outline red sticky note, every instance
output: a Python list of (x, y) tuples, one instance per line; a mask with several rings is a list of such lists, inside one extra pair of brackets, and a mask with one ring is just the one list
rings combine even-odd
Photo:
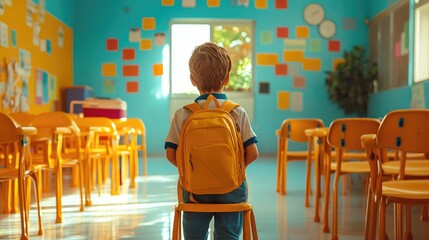
[(137, 81), (130, 81), (126, 83), (126, 89), (127, 93), (137, 93), (139, 90), (139, 82)]
[(129, 48), (125, 48), (127, 49), (123, 49), (122, 54), (122, 59), (125, 60), (135, 60), (135, 49)]
[(278, 75), (287, 75), (288, 69), (287, 64), (277, 64), (275, 67), (275, 74)]
[(288, 38), (289, 32), (287, 27), (278, 27), (277, 30), (277, 38)]
[(106, 41), (106, 49), (109, 51), (117, 51), (118, 49), (118, 39), (114, 38), (108, 38)]
[(328, 50), (332, 52), (336, 52), (340, 51), (340, 41), (336, 40), (329, 40), (328, 45)]
[(139, 75), (139, 70), (138, 65), (124, 65), (122, 69), (123, 75), (123, 76), (130, 77), (135, 77)]
[(296, 76), (294, 77), (293, 78), (293, 84), (292, 84), (294, 88), (305, 88), (306, 86), (306, 78), (301, 76)]
[(288, 6), (288, 0), (276, 0), (275, 5), (276, 8), (279, 9), (286, 9)]

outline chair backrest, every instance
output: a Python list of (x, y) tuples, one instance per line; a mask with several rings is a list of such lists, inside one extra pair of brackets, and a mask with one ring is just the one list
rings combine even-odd
[(428, 152), (429, 134), (429, 110), (405, 109), (403, 110), (396, 110), (388, 113), (382, 121), (377, 134), (377, 138), (378, 146), (382, 148), (389, 148), (405, 152), (418, 153), (423, 153)]
[(21, 136), (17, 134), (17, 128), (19, 128), (19, 124), (16, 121), (6, 114), (0, 113), (0, 133), (1, 131), (0, 138), (0, 144), (7, 144), (16, 142), (21, 139)]
[(379, 119), (369, 118), (341, 118), (333, 121), (330, 125), (327, 139), (329, 144), (335, 147), (341, 148), (349, 150), (363, 150), (361, 142), (361, 136), (364, 134), (373, 134), (377, 133), (380, 123)]
[(280, 137), (283, 138), (297, 142), (307, 142), (308, 138), (305, 134), (305, 130), (313, 128), (324, 127), (324, 124), (322, 120), (317, 118), (301, 118), (299, 119), (287, 119), (283, 121), (281, 126), (280, 133)]
[(33, 118), (30, 125), (35, 127), (38, 129), (38, 133), (32, 138), (38, 139), (51, 137), (57, 127), (62, 127), (69, 128), (72, 132), (76, 134), (80, 132), (79, 128), (73, 120), (67, 113), (59, 111), (55, 111), (53, 112), (46, 112), (38, 114)]
[(81, 131), (85, 131), (88, 132), (91, 127), (101, 127), (106, 129), (107, 130), (112, 134), (116, 134), (116, 127), (115, 123), (111, 119), (104, 117), (84, 117), (82, 118), (78, 118), (74, 119), (74, 120), (77, 125), (81, 130)]
[(8, 115), (14, 119), (20, 126), (30, 126), (32, 119), (37, 115), (26, 112), (15, 112), (13, 113), (9, 113)]

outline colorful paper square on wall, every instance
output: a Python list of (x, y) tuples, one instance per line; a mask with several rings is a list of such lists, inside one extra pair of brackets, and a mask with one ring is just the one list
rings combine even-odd
[(138, 65), (124, 65), (122, 69), (123, 76), (126, 77), (134, 77), (139, 76), (139, 69)]
[(306, 40), (302, 39), (285, 39), (284, 42), (284, 49), (291, 50), (300, 50), (305, 51), (306, 49)]
[(288, 73), (288, 65), (286, 64), (277, 64), (275, 67), (275, 74), (278, 75), (287, 75)]
[(294, 76), (293, 79), (292, 86), (295, 88), (305, 88), (306, 86), (306, 78), (302, 76)]
[(135, 49), (131, 48), (126, 48), (122, 50), (122, 59), (125, 60), (135, 60)]
[(281, 110), (288, 110), (290, 107), (290, 93), (287, 91), (279, 91), (278, 94), (278, 109)]
[(112, 63), (103, 63), (102, 66), (102, 76), (115, 76), (117, 75), (116, 70), (116, 64)]
[(303, 109), (303, 97), (302, 92), (292, 92), (291, 95), (291, 110), (294, 111), (302, 111)]
[(11, 29), (10, 36), (11, 43), (12, 47), (15, 47), (16, 49), (17, 45), (17, 33), (15, 29)]
[(165, 45), (165, 34), (163, 33), (155, 33), (155, 37), (154, 38), (155, 44), (156, 46), (160, 46)]
[(162, 0), (162, 6), (173, 6), (175, 1), (173, 0)]
[(51, 41), (50, 39), (46, 39), (46, 52), (47, 54), (51, 54), (52, 52), (52, 46)]
[(162, 76), (163, 74), (163, 64), (154, 64), (153, 67), (153, 72), (154, 76)]
[(156, 22), (155, 18), (151, 17), (146, 17), (142, 19), (142, 29), (145, 30), (154, 30), (156, 27)]
[(207, 6), (210, 7), (219, 7), (220, 5), (220, 0), (207, 0)]
[(262, 94), (269, 94), (270, 92), (270, 83), (268, 82), (260, 82), (259, 85), (259, 93)]
[(289, 31), (288, 27), (277, 27), (277, 32), (276, 30), (277, 36), (277, 38), (288, 38), (289, 36)]
[(332, 52), (336, 52), (340, 51), (340, 47), (341, 47), (340, 41), (336, 40), (329, 40), (328, 45), (328, 50)]
[(303, 70), (312, 71), (320, 71), (321, 69), (321, 60), (317, 58), (307, 58), (303, 60), (302, 61), (302, 66)]
[(256, 55), (256, 59), (257, 65), (268, 66), (273, 66), (277, 64), (278, 62), (278, 55), (273, 53), (274, 54), (263, 53), (259, 53)]
[(321, 50), (321, 41), (318, 39), (313, 39), (309, 40), (309, 51), (312, 52), (320, 52)]
[(306, 26), (300, 26), (296, 27), (296, 37), (299, 38), (308, 38), (309, 36), (309, 28)]
[(118, 49), (118, 39), (114, 38), (108, 38), (106, 41), (106, 50), (109, 51), (117, 51)]
[(105, 79), (103, 82), (103, 92), (108, 94), (112, 94), (115, 93), (115, 81), (112, 79)]
[(272, 32), (270, 31), (263, 31), (260, 33), (261, 39), (261, 44), (266, 45), (272, 44)]
[(255, 8), (260, 9), (266, 9), (268, 5), (267, 0), (255, 0)]
[(356, 18), (343, 18), (342, 21), (342, 29), (345, 30), (356, 30), (357, 26), (357, 22)]
[(131, 28), (129, 31), (129, 42), (140, 42), (141, 38), (141, 30), (138, 28)]
[(182, 0), (182, 7), (190, 8), (194, 8), (196, 5), (196, 0)]
[(140, 42), (140, 49), (143, 50), (151, 50), (152, 48), (152, 40), (150, 39), (142, 39)]
[(137, 81), (128, 81), (126, 84), (126, 89), (127, 93), (138, 93), (139, 89), (139, 82)]
[(279, 9), (287, 9), (288, 5), (288, 0), (276, 0), (275, 5), (276, 8)]

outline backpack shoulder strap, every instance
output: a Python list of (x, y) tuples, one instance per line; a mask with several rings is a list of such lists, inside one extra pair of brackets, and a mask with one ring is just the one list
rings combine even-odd
[(183, 108), (190, 110), (192, 113), (197, 111), (201, 109), (201, 107), (198, 102), (193, 102), (195, 103), (189, 104), (184, 106)]
[(238, 104), (229, 100), (227, 100), (223, 102), (221, 106), (221, 108), (227, 111), (227, 112), (231, 112), (234, 108), (240, 106), (240, 104)]

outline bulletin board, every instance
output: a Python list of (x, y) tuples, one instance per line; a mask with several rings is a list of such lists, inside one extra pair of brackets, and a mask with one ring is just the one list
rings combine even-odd
[(71, 28), (63, 23), (45, 10), (45, 1), (41, 0), (36, 5), (33, 0), (19, 1), (11, 1), (5, 0), (0, 2), (0, 112), (8, 113), (13, 112), (29, 112), (37, 114), (43, 112), (64, 109), (63, 102), (64, 97), (60, 90), (73, 85), (73, 61), (72, 56), (73, 42), (73, 32)]

